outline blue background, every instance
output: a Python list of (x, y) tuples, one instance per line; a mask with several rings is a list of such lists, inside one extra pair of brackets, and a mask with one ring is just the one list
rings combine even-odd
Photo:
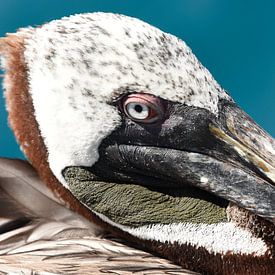
[[(273, 136), (275, 136), (275, 111), (273, 106), (275, 101), (275, 1), (271, 0), (260, 1), (220, 0), (127, 0), (42, 0), (0, 0), (0, 38), (7, 32), (14, 32), (17, 28), (30, 25), (34, 26), (67, 15), (84, 12), (103, 11), (121, 13), (139, 18), (166, 31), (174, 34), (185, 40), (200, 60), (210, 71), (221, 85), (228, 90), (240, 106), (247, 112), (264, 128)], [(7, 124), (7, 115), (5, 111), (4, 102), (1, 95), (0, 106), (0, 156), (15, 157), (23, 157)]]

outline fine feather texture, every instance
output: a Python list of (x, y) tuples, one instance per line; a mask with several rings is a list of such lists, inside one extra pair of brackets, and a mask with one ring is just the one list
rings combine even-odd
[(99, 216), (104, 220), (116, 227), (120, 228), (125, 231), (143, 240), (148, 240), (159, 241), (163, 243), (167, 243), (189, 244), (197, 247), (203, 247), (213, 254), (219, 253), (228, 254), (226, 253), (247, 254), (251, 254), (259, 256), (269, 253), (269, 246), (260, 238), (255, 237), (250, 231), (242, 228), (231, 222), (225, 222), (214, 224), (175, 223), (169, 224), (155, 224), (137, 227), (123, 226), (113, 222), (103, 215), (96, 213)]
[(121, 15), (106, 13), (92, 13), (72, 16), (52, 21), (39, 28), (21, 30), (17, 35), (24, 37), (24, 58), (28, 69), (29, 91), (32, 97), (35, 114), (41, 133), (49, 154), (48, 158), (51, 169), (60, 182), (67, 188), (67, 184), (61, 173), (64, 168), (70, 166), (92, 166), (98, 159), (98, 149), (103, 139), (115, 130), (121, 124), (121, 118), (117, 109), (109, 104), (111, 100), (127, 92), (146, 92), (170, 100), (206, 109), (215, 114), (218, 112), (218, 103), (220, 99), (231, 99), (196, 58), (188, 46), (179, 39), (137, 19)]
[(118, 242), (110, 236), (102, 237), (103, 232), (99, 232), (96, 227), (65, 207), (63, 202), (54, 197), (38, 178), (33, 168), (25, 161), (16, 160), (0, 159), (0, 233), (0, 265), (0, 271), (4, 273), (23, 274), (98, 274), (102, 273), (117, 274), (155, 274), (195, 274), (171, 263), (167, 260), (162, 259), (137, 249), (132, 248)]
[[(24, 39), (20, 40), (20, 48), (16, 55), (12, 54), (12, 58), (16, 57), (17, 63), (24, 67), (21, 77), (12, 78), (11, 71), (19, 72), (8, 65), (10, 77), (6, 79), (12, 80), (16, 79), (19, 84), (16, 90), (21, 91), (22, 83), (26, 82), (25, 87), (29, 97), (32, 96), (32, 100), (25, 100), (23, 109), (26, 108), (26, 102), (34, 103), (35, 113), (31, 105), (28, 118), (32, 116), (36, 116), (47, 150), (43, 156), (48, 157), (48, 152), (51, 158), (44, 160), (46, 165), (35, 164), (39, 172), (43, 174), (49, 161), (52, 169), (56, 176), (66, 185), (62, 180), (61, 170), (67, 165), (92, 165), (97, 158), (98, 147), (104, 137), (119, 125), (120, 121), (115, 119), (117, 114), (109, 103), (111, 97), (116, 97), (125, 91), (133, 92), (140, 91), (149, 92), (170, 99), (206, 109), (216, 113), (217, 95), (227, 96), (215, 83), (209, 74), (197, 61), (183, 42), (180, 42), (172, 36), (160, 32), (145, 24), (141, 23), (141, 29), (150, 30), (157, 43), (163, 51), (156, 54), (162, 58), (171, 57), (170, 53), (177, 55), (176, 51), (171, 51), (171, 46), (180, 44), (185, 50), (181, 60), (187, 61), (183, 67), (191, 65), (191, 71), (186, 71), (188, 81), (182, 86), (191, 88), (184, 91), (187, 97), (180, 98), (181, 93), (177, 93), (177, 81), (168, 74), (159, 75), (160, 78), (165, 80), (166, 84), (157, 81), (156, 68), (152, 69), (143, 58), (148, 56), (153, 57), (146, 50), (156, 51), (150, 45), (128, 44), (128, 49), (137, 55), (138, 60), (128, 59), (135, 64), (134, 69), (139, 68), (132, 76), (140, 81), (141, 85), (132, 82), (126, 83), (122, 82), (129, 77), (124, 75), (125, 71), (118, 62), (112, 63), (119, 56), (119, 62), (121, 55), (118, 48), (109, 44), (113, 39), (107, 39), (108, 31), (101, 27), (101, 16), (96, 20), (80, 15), (75, 17), (67, 18), (50, 23), (36, 30), (32, 29), (27, 35), (24, 31), (14, 36), (23, 34)], [(2, 228), (2, 245), (8, 240), (8, 244), (13, 246), (13, 242), (20, 245), (10, 250), (11, 246), (3, 247), (6, 256), (8, 250), (10, 255), (24, 254), (34, 250), (39, 252), (50, 247), (49, 243), (43, 240), (51, 240), (58, 241), (53, 245), (59, 247), (64, 245), (60, 243), (60, 238), (70, 238), (74, 243), (81, 246), (80, 237), (85, 239), (86, 245), (86, 234), (93, 236), (94, 229), (82, 223), (76, 218), (62, 209), (55, 211), (56, 207), (45, 207), (44, 198), (37, 195), (37, 190), (27, 188), (23, 193), (20, 185), (16, 185), (8, 179), (12, 184), (4, 185), (5, 192), (9, 194), (6, 198), (6, 205), (10, 206), (11, 201), (20, 199), (20, 207), (24, 212), (23, 219), (19, 216), (13, 219), (5, 218)], [(151, 241), (151, 236), (144, 234), (143, 230), (148, 233), (148, 228), (142, 228), (142, 232), (130, 232), (134, 235), (146, 235), (144, 243), (149, 244), (147, 248), (157, 252), (186, 267), (201, 271), (213, 271), (217, 262), (219, 266), (216, 270), (232, 270), (232, 261), (236, 261), (234, 266), (241, 266), (248, 274), (254, 269), (250, 261), (254, 261), (254, 257), (244, 257), (243, 261), (234, 255), (215, 255), (214, 261), (210, 261), (210, 255), (200, 247), (188, 250), (183, 243), (181, 248), (177, 242), (172, 244), (169, 251), (169, 243), (164, 243), (165, 239), (159, 238), (161, 242)], [(262, 271), (271, 270), (271, 262), (268, 251), (263, 250), (262, 242), (259, 249), (261, 257), (256, 258), (256, 264)], [(89, 52), (89, 47), (79, 48), (80, 42), (91, 41), (96, 35), (96, 43), (103, 42)], [(20, 139), (22, 147), (33, 149), (33, 136), (40, 136), (40, 132), (35, 132), (31, 138)], [(93, 29), (80, 28), (83, 39), (74, 41), (75, 36), (79, 29), (79, 25), (83, 26), (87, 20), (92, 22)], [(8, 87), (12, 81), (6, 81), (5, 87), (8, 95), (8, 90), (13, 90), (13, 93), (9, 92), (9, 99), (22, 98), (22, 93), (14, 93), (14, 89)], [(101, 73), (115, 71), (120, 75), (108, 74), (108, 83), (111, 87), (104, 85)], [(111, 63), (100, 62), (104, 51), (112, 58)], [(17, 130), (17, 137), (34, 127), (22, 127)], [(105, 15), (116, 20), (128, 21), (127, 17), (112, 15)], [(202, 97), (200, 89), (195, 89), (190, 85), (195, 83), (200, 88), (202, 84), (206, 92)], [(216, 92), (211, 93), (204, 85), (206, 80)], [(142, 42), (140, 28), (132, 28), (139, 33), (136, 37)], [(48, 45), (44, 56), (39, 56), (45, 52), (38, 47)], [(145, 74), (139, 66), (143, 64), (146, 69), (151, 68)], [(135, 35), (128, 30), (124, 33), (127, 37)], [(134, 25), (139, 26), (138, 21), (128, 19)], [(153, 83), (146, 85), (142, 82), (151, 79)], [(173, 88), (166, 97), (167, 86)], [(162, 87), (153, 92), (154, 84)], [(30, 201), (38, 207), (29, 208)], [(18, 121), (22, 125), (21, 115), (17, 115)], [(202, 176), (201, 181), (206, 184), (208, 180)], [(90, 64), (89, 55), (96, 63)], [(169, 63), (167, 58), (165, 64), (175, 65), (178, 63)], [(49, 76), (58, 82), (48, 81)], [(35, 158), (41, 158), (41, 154), (35, 154)], [(17, 197), (9, 201), (9, 195)], [(154, 237), (158, 231), (153, 228)], [(73, 43), (63, 43), (67, 39)], [(14, 111), (22, 110), (22, 105)], [(41, 143), (34, 148), (42, 148)], [(87, 30), (91, 36), (84, 35)], [(46, 183), (49, 178), (42, 177)], [(109, 21), (102, 14), (103, 20)], [(119, 36), (114, 26), (114, 33)], [(66, 82), (69, 78), (73, 83)], [(118, 88), (111, 86), (115, 83)], [(6, 64), (10, 64), (8, 57)], [(94, 80), (85, 82), (86, 76), (88, 80)], [(270, 262), (264, 264), (265, 259)], [(209, 94), (212, 100), (207, 99)], [(69, 73), (73, 69), (73, 75)], [(70, 198), (66, 202), (71, 203)], [(172, 77), (178, 75), (173, 73)], [(105, 49), (102, 52), (101, 46)], [(33, 158), (29, 158), (34, 163)], [(52, 188), (55, 192), (57, 188)], [(21, 240), (20, 236), (25, 236)], [(197, 244), (196, 240), (192, 244)], [(206, 264), (211, 266), (206, 268)], [(40, 35), (36, 36), (42, 30)], [(68, 44), (68, 48), (64, 47)]]

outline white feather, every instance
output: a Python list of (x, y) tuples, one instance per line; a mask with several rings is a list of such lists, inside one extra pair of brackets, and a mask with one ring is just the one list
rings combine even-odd
[(139, 20), (125, 16), (105, 13), (94, 13), (77, 15), (53, 21), (26, 34), (25, 57), (28, 68), (30, 92), (32, 96), (36, 118), (49, 153), (49, 163), (56, 177), (67, 187), (66, 183), (61, 173), (66, 166), (91, 166), (98, 160), (98, 148), (102, 140), (112, 132), (120, 123), (120, 117), (117, 109), (108, 104), (114, 96), (124, 92), (128, 89), (135, 92), (145, 92), (191, 106), (195, 106), (207, 109), (216, 114), (218, 110), (218, 102), (220, 98), (229, 98), (207, 70), (202, 66), (185, 43), (177, 38)]

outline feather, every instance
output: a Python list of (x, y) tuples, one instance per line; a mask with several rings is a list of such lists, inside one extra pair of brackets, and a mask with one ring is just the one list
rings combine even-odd
[(77, 214), (66, 208), (64, 202), (54, 196), (39, 179), (35, 171), (30, 164), (23, 160), (0, 159), (0, 270), (5, 273), (22, 274), (98, 274), (102, 273), (117, 274), (195, 274), (165, 260), (138, 249), (130, 247), (106, 234), (102, 235), (98, 228)]

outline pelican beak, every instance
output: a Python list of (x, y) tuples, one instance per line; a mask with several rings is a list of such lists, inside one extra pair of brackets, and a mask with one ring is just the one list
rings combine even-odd
[(227, 132), (220, 128), (214, 125), (210, 125), (210, 130), (217, 139), (219, 139), (230, 146), (234, 150), (249, 164), (251, 165), (268, 180), (274, 185), (275, 181), (275, 143), (273, 138), (271, 137), (262, 129), (249, 117), (239, 108), (233, 108), (226, 110), (225, 116), (226, 115), (225, 123), (226, 123)]
[[(275, 143), (273, 138), (271, 137), (261, 128), (246, 114), (239, 108), (228, 106), (224, 110), (223, 122), (222, 124), (227, 127), (219, 127), (215, 125), (209, 125), (209, 128), (212, 134), (226, 145), (231, 148), (232, 151), (237, 153), (242, 161), (246, 172), (250, 179), (247, 178), (247, 184), (245, 178), (239, 178), (245, 181), (238, 181), (234, 183), (234, 188), (240, 190), (236, 194), (239, 198), (235, 197), (235, 199), (230, 196), (230, 199), (245, 208), (259, 215), (268, 219), (274, 223), (275, 221)], [(229, 198), (229, 196), (224, 195), (225, 198)], [(225, 187), (227, 191), (226, 184)]]
[[(237, 106), (233, 103), (221, 105), (218, 119), (207, 112), (194, 108), (187, 111), (185, 106), (175, 106), (173, 113), (160, 128), (157, 139), (155, 139), (155, 129), (143, 127), (145, 132), (150, 132), (154, 134), (132, 141), (128, 134), (128, 144), (121, 138), (125, 131), (121, 131), (109, 138), (119, 140), (116, 145), (107, 143), (101, 151), (106, 165), (110, 167), (116, 167), (117, 171), (115, 175), (124, 181), (140, 182), (146, 186), (156, 186), (153, 179), (158, 177), (157, 185), (170, 189), (177, 188), (178, 190), (188, 185), (206, 191), (235, 204), (275, 223), (275, 149), (274, 140)], [(95, 169), (101, 166), (100, 161), (95, 165)], [(143, 129), (139, 128), (141, 134)], [(110, 177), (114, 179), (114, 174)], [(132, 130), (128, 127), (127, 131)]]
[[(152, 189), (160, 194), (169, 194), (173, 192), (179, 196), (184, 193), (188, 197), (185, 189), (192, 189), (192, 197), (197, 196), (205, 200), (209, 200), (209, 194), (215, 198), (210, 199), (213, 203), (218, 198), (226, 204), (231, 202), (274, 223), (275, 219), (275, 149), (274, 140), (234, 103), (230, 102), (220, 104), (218, 117), (203, 108), (190, 107), (176, 102), (167, 102), (169, 115), (167, 119), (158, 125), (143, 125), (126, 122), (118, 129), (102, 142), (100, 149), (100, 160), (88, 170), (101, 179), (120, 183), (137, 184)], [(86, 203), (86, 199), (93, 191), (86, 187), (84, 200), (78, 193), (79, 183), (75, 187), (74, 193)], [(72, 181), (67, 171), (63, 172), (68, 181)], [(135, 188), (132, 184), (131, 191)]]

